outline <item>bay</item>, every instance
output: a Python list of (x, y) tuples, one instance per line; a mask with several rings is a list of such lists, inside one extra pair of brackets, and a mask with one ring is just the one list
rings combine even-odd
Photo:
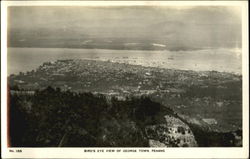
[(34, 70), (38, 67), (45, 62), (66, 59), (79, 59), (98, 60), (131, 64), (154, 67), (173, 69), (187, 70), (202, 71), (210, 71), (229, 72), (237, 74), (241, 74), (242, 66), (241, 60), (242, 58), (240, 49), (228, 49), (224, 48), (216, 49), (190, 50), (192, 51), (173, 51), (163, 50), (159, 51), (139, 50), (119, 50), (97, 49), (83, 49), (61, 48), (23, 48), (11, 47), (7, 49), (8, 65), (8, 75), (13, 74), (17, 74), (20, 72), (24, 72)]

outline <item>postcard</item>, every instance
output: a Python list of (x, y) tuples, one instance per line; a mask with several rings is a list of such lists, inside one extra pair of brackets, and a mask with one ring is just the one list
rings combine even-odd
[(248, 158), (249, 140), (249, 120), (248, 27), (247, 1), (85, 1), (3, 1), (1, 5), (1, 110), (1, 130), (2, 158), (9, 158)]

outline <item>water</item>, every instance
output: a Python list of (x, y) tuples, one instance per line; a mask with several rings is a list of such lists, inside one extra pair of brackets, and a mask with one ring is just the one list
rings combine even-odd
[(91, 49), (80, 49), (58, 48), (8, 48), (8, 75), (12, 74), (16, 74), (22, 71), (23, 72), (34, 70), (40, 65), (45, 62), (51, 61), (55, 61), (59, 59), (88, 59), (109, 61), (116, 62), (134, 64), (145, 66), (150, 66), (154, 67), (167, 68), (187, 70), (204, 71), (209, 71), (213, 70), (223, 72), (230, 72), (234, 73), (241, 74), (241, 58), (242, 58), (240, 49), (211, 49), (188, 51), (166, 51), (124, 50)]

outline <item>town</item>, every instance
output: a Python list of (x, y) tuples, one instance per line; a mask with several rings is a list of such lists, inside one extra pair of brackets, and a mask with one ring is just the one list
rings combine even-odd
[[(9, 75), (9, 83), (12, 94), (16, 92), (21, 93), (24, 91), (29, 94), (36, 90), (45, 88), (50, 85), (55, 88), (59, 88), (63, 91), (86, 92), (91, 92), (94, 94), (103, 94), (109, 99), (115, 97), (120, 100), (124, 100), (130, 97), (148, 96), (153, 100), (173, 109), (186, 120), (193, 123), (207, 127), (215, 131), (233, 131), (241, 128), (242, 122), (241, 116), (242, 112), (241, 93), (242, 76), (224, 72), (208, 71), (198, 72), (192, 71), (167, 69), (152, 67), (145, 67), (137, 65), (133, 65), (122, 63), (115, 63), (107, 61), (87, 60), (70, 60), (59, 60), (45, 63), (35, 70), (30, 71), (25, 73), (21, 72), (17, 75)], [(222, 112), (225, 115), (221, 116)]]

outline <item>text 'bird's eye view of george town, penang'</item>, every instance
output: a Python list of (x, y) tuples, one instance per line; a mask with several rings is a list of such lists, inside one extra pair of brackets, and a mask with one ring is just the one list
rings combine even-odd
[(9, 136), (8, 140), (10, 147), (242, 147), (242, 28), (241, 8), (236, 6), (88, 6), (9, 6), (8, 11), (7, 51), (8, 99), (8, 128)]

